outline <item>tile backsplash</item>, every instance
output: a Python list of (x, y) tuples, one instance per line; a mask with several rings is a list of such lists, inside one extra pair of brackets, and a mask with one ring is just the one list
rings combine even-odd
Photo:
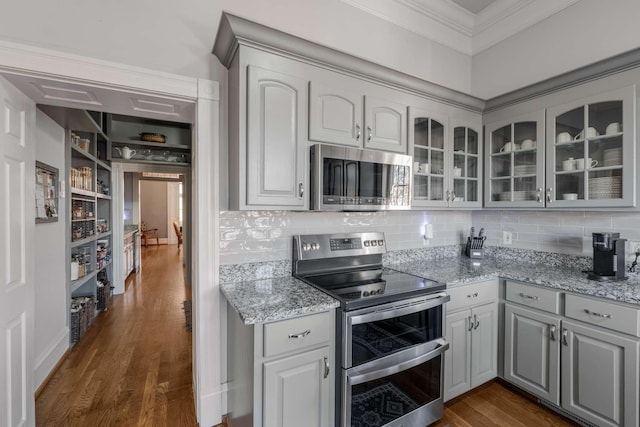
[[(622, 238), (632, 241), (640, 241), (640, 213), (614, 212), (587, 212), (583, 211), (573, 212), (543, 211), (508, 211), (473, 211), (472, 216), (472, 222), (476, 229), (484, 227), (488, 238), (486, 242), (487, 246), (501, 246), (517, 249), (530, 249), (549, 252), (578, 255), (592, 255), (592, 232), (619, 232)], [(511, 245), (503, 245), (502, 240), (503, 231), (511, 231), (513, 240)]]
[[(292, 243), (292, 236), (298, 234), (312, 234), (363, 231), (384, 231), (389, 251), (462, 244), (465, 240), (472, 222), (472, 213), (468, 211), (399, 211), (356, 213), (335, 212), (243, 211), (221, 211), (220, 216), (220, 262), (224, 265), (291, 259)], [(428, 223), (433, 224), (434, 239), (424, 240), (422, 234), (423, 226)]]

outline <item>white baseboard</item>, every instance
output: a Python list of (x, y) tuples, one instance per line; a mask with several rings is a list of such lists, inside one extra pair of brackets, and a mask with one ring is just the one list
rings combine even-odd
[(69, 339), (69, 330), (66, 326), (52, 342), (45, 352), (41, 355), (36, 355), (36, 361), (34, 375), (35, 388), (37, 389), (52, 371), (70, 346)]
[(199, 411), (198, 423), (202, 426), (211, 426), (216, 425), (222, 422), (222, 416), (226, 413), (223, 409), (223, 403), (226, 407), (226, 394), (227, 396), (226, 384), (222, 384), (220, 389), (212, 393), (202, 396), (199, 403), (197, 404)]

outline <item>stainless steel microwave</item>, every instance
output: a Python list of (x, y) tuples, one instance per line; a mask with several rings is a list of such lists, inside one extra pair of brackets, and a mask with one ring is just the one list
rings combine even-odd
[(311, 209), (322, 211), (362, 211), (410, 209), (412, 196), (411, 187), (411, 174), (412, 156), (324, 144), (316, 144), (311, 147)]

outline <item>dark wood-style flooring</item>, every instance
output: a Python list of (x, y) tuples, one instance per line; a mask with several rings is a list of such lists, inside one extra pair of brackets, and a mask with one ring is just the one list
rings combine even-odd
[[(85, 336), (69, 353), (36, 400), (36, 418), (38, 426), (176, 426), (197, 427), (192, 390), (191, 333), (186, 332), (182, 301), (190, 298), (190, 288), (184, 285), (181, 254), (173, 245), (143, 247), (142, 272), (129, 277), (126, 294), (115, 297), (112, 305), (107, 312), (101, 313)], [(574, 426), (575, 424), (496, 382), (491, 382), (445, 404), (445, 417), (434, 426), (443, 427), (448, 424), (453, 427), (518, 426)]]

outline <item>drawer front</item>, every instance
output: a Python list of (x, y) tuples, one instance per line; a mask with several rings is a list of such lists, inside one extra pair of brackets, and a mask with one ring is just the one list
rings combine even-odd
[(317, 314), (270, 323), (264, 325), (264, 357), (268, 357), (279, 354), (303, 349), (321, 344), (326, 343), (330, 340), (333, 322), (331, 318), (333, 312), (325, 312)]
[(632, 307), (577, 295), (567, 294), (565, 301), (565, 316), (584, 322), (635, 336), (640, 338), (640, 308)]
[(549, 312), (556, 314), (560, 314), (561, 298), (561, 292), (555, 290), (542, 288), (508, 280), (506, 281), (506, 300), (533, 308)]
[(446, 305), (447, 312), (453, 312), (459, 310), (494, 301), (498, 300), (498, 279), (487, 281), (446, 289), (450, 296), (450, 300)]

